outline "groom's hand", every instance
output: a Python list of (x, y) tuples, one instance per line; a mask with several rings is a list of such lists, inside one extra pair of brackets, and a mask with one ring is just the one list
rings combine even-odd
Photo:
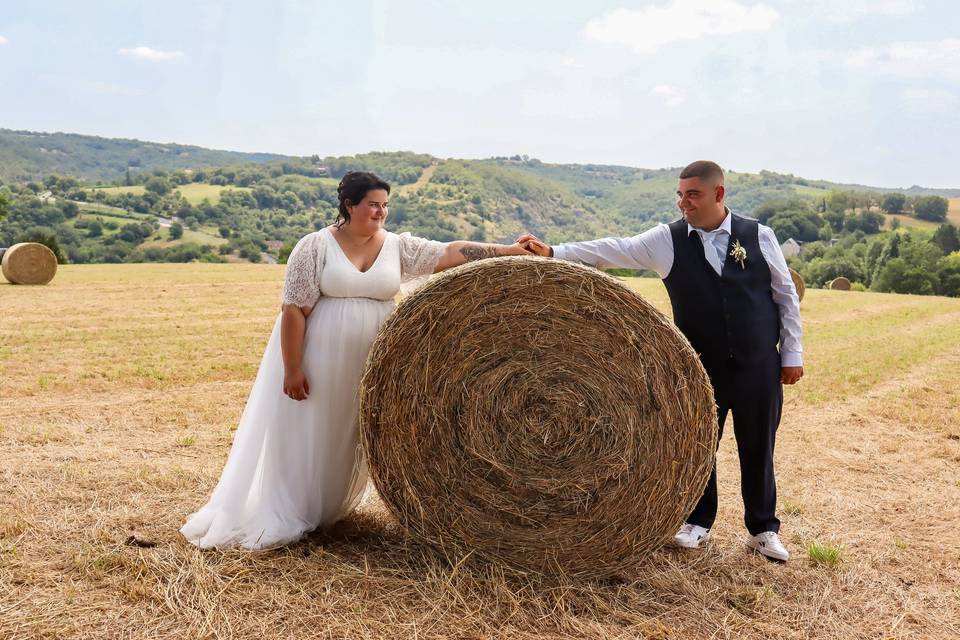
[(552, 247), (541, 241), (535, 236), (532, 234), (526, 233), (519, 236), (516, 241), (519, 244), (524, 246), (530, 252), (543, 257), (553, 257), (553, 252)]
[(798, 367), (781, 367), (781, 384), (790, 385), (797, 383), (803, 376), (804, 372), (802, 366)]

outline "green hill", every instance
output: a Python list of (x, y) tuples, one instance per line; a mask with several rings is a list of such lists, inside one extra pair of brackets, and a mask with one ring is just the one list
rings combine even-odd
[[(69, 262), (128, 262), (178, 260), (255, 260), (284, 257), (280, 248), (333, 221), (337, 214), (336, 185), (345, 172), (356, 169), (373, 170), (392, 183), (390, 228), (440, 240), (508, 241), (523, 231), (532, 231), (551, 243), (613, 235), (631, 235), (677, 217), (674, 195), (679, 168), (648, 169), (598, 164), (549, 164), (521, 155), (478, 160), (446, 159), (410, 152), (376, 152), (343, 157), (294, 157), (214, 151), (195, 147), (62, 134), (0, 131), (0, 198), (7, 201), (8, 216), (0, 221), (0, 247), (28, 238), (55, 238)], [(827, 182), (765, 171), (755, 173), (727, 172), (728, 202), (736, 211), (768, 222), (781, 239), (830, 240), (849, 233), (875, 234), (895, 220), (877, 213), (888, 193), (903, 193), (904, 209), (895, 224), (933, 229), (940, 223), (920, 220), (911, 207), (923, 196), (960, 196), (960, 190), (890, 189)], [(139, 170), (125, 172), (129, 163), (139, 163)]]
[(156, 169), (169, 170), (217, 166), (241, 162), (264, 162), (285, 157), (277, 154), (222, 151), (181, 144), (164, 144), (127, 139), (117, 139), (65, 133), (48, 133), (0, 129), (0, 180), (15, 181), (39, 180), (50, 174), (70, 175), (89, 182), (120, 180), (124, 177), (128, 166), (134, 171), (150, 172)]

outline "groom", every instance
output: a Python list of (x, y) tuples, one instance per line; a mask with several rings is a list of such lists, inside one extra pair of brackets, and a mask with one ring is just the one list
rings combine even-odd
[[(678, 179), (677, 202), (683, 218), (628, 238), (607, 238), (550, 247), (528, 233), (517, 239), (537, 254), (603, 267), (652, 269), (661, 276), (669, 294), (675, 323), (697, 352), (709, 376), (716, 398), (720, 436), (728, 412), (732, 413), (740, 464), (745, 523), (749, 533), (748, 546), (771, 560), (785, 562), (790, 555), (778, 537), (780, 522), (775, 516), (776, 492), (773, 462), (775, 436), (782, 410), (782, 384), (795, 384), (803, 375), (799, 301), (789, 271), (773, 231), (755, 220), (735, 215), (725, 206), (724, 171), (713, 161), (696, 161), (683, 169)], [(715, 465), (702, 497), (673, 540), (681, 547), (696, 548), (708, 542), (717, 511), (717, 478)]]

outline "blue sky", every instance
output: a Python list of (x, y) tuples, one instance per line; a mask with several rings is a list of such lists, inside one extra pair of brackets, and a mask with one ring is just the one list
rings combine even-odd
[(447, 157), (475, 158), (521, 153), (550, 162), (607, 163), (656, 168), (708, 157), (739, 171), (774, 170), (808, 177), (889, 186), (960, 187), (956, 158), (960, 129), (960, 4), (950, 0), (660, 0), (652, 2), (428, 1), (203, 1), (97, 2), (4, 0), (0, 21), (0, 127), (128, 137), (236, 150), (329, 155), (405, 149)]

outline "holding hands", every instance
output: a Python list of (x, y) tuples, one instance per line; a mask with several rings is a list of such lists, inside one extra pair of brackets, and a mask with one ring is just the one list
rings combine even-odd
[(527, 252), (544, 257), (553, 257), (553, 251), (551, 247), (532, 234), (528, 233), (524, 233), (518, 237), (516, 241), (517, 245), (522, 246)]

